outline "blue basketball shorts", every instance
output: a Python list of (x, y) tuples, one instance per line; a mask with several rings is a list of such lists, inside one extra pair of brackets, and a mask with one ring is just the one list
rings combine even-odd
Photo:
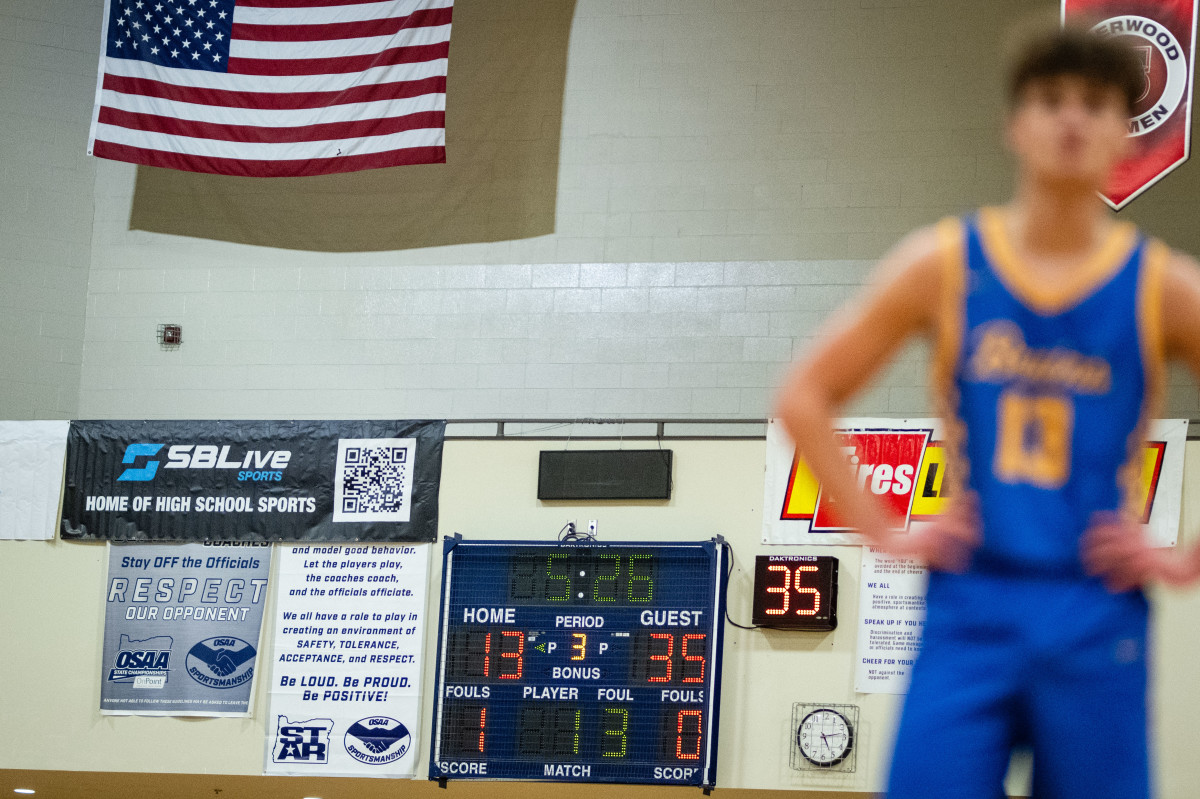
[(1013, 748), (1028, 747), (1033, 752), (1034, 796), (1040, 799), (1148, 799), (1151, 793), (1147, 746), (1148, 603), (1140, 592), (1111, 595), (1099, 582), (1082, 578), (1036, 578), (1007, 575), (953, 575), (931, 574), (922, 650), (916, 662), (897, 733), (887, 793), (888, 799), (1000, 799), (1005, 796), (1002, 784)]

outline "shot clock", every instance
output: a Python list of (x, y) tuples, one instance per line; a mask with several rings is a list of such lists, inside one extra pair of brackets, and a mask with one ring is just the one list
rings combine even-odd
[(836, 557), (795, 555), (785, 556), (756, 556), (753, 598), (752, 621), (754, 625), (797, 630), (828, 631), (836, 628), (838, 561)]
[(715, 776), (725, 559), (720, 540), (694, 543), (578, 543), (474, 542), (455, 537), (445, 543), (430, 779), (499, 779), (668, 784), (714, 786)]

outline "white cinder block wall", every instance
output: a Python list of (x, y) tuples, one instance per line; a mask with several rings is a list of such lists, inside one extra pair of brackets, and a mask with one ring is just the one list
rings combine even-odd
[(0, 419), (67, 418), (78, 412), (88, 274), (93, 218), (92, 203), (95, 163), (83, 154), (97, 67), (99, 11), (91, 0), (2, 0), (0, 8), (0, 168)]
[[(861, 284), (873, 260), (907, 229), (1006, 195), (1011, 176), (1000, 144), (999, 35), (1012, 21), (1054, 4), (1026, 0), (968, 3), (936, 0), (578, 0), (569, 36), (561, 124), (541, 125), (544, 146), (560, 146), (553, 235), (387, 252), (304, 252), (129, 230), (135, 167), (83, 157), (98, 40), (100, 0), (5, 0), (0, 5), (0, 96), (9, 101), (1, 118), (0, 226), (4, 275), (0, 405), (8, 416), (158, 417), (419, 416), (455, 417), (765, 416), (784, 367), (806, 346), (815, 326)], [(927, 414), (924, 352), (910, 350), (852, 410), (860, 414)], [(1173, 241), (1193, 239), (1186, 166), (1136, 207), (1132, 217)], [(1168, 414), (1194, 416), (1198, 393), (1185, 379), (1172, 392)], [(185, 345), (165, 352), (153, 340), (162, 322), (183, 323)], [(502, 125), (495, 135), (530, 135), (519, 126)], [(530, 14), (530, 3), (507, 0), (514, 13)], [(391, 224), (386, 206), (370, 224)], [(454, 119), (454, 52), (449, 101)]]

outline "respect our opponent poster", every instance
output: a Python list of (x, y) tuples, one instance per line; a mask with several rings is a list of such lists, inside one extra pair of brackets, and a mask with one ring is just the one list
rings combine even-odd
[(156, 544), (110, 544), (101, 681), (100, 713), (117, 715), (250, 716), (271, 556), (268, 544), (160, 543)]

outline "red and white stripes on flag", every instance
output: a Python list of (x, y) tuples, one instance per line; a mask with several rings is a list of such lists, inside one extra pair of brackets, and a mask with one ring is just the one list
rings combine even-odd
[(88, 153), (103, 158), (197, 172), (260, 177), (303, 176), (445, 161), (445, 93), (453, 0), (106, 0), (105, 31)]

